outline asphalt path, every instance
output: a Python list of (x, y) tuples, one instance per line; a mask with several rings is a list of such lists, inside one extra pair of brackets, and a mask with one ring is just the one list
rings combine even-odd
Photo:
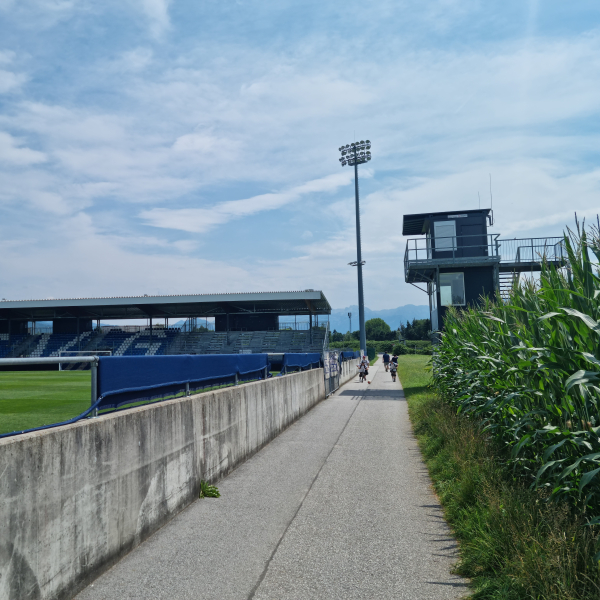
[(456, 546), (433, 491), (409, 423), (406, 402), (400, 385), (377, 364), (370, 369), (369, 384), (352, 381), (317, 406), (218, 484), (222, 498), (196, 501), (79, 594), (78, 600), (151, 599), (319, 600), (380, 599), (445, 600), (461, 598), (468, 593), (466, 580), (450, 573), (456, 558)]

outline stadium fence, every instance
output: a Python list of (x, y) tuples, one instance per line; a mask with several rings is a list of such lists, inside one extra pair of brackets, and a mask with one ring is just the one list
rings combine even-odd
[[(111, 409), (115, 410), (130, 404), (168, 399), (181, 394), (189, 395), (193, 392), (207, 388), (230, 385), (270, 378), (270, 359), (268, 354), (189, 355), (149, 356), (100, 356), (96, 355), (82, 356), (78, 354), (73, 356), (0, 359), (0, 366), (13, 366), (29, 364), (89, 364), (91, 371), (90, 407), (80, 415), (66, 421), (21, 431), (1, 434), (0, 438), (66, 425), (87, 417), (97, 416), (99, 411)], [(358, 352), (327, 351), (322, 353), (284, 353), (280, 375), (324, 366), (326, 396), (339, 388), (342, 363), (358, 357)]]

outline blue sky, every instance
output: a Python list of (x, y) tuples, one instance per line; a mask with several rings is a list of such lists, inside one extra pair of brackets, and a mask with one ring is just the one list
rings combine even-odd
[(492, 178), (496, 224), (493, 231), (506, 236), (559, 235), (575, 213), (593, 219), (600, 208), (600, 3), (529, 0), (495, 2), (451, 0), (376, 2), (125, 0), (0, 0), (0, 296), (9, 299), (59, 297), (307, 289), (323, 289), (334, 307), (356, 304), (355, 244), (352, 172), (339, 166), (337, 147), (354, 139), (371, 139), (373, 159), (361, 172), (365, 301), (372, 310), (426, 302), (426, 295), (403, 283), (402, 214), (432, 210), (463, 209), (489, 205), (489, 172)]

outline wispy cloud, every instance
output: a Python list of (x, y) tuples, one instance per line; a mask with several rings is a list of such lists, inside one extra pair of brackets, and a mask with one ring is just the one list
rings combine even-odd
[[(0, 94), (5, 94), (9, 92), (13, 92), (17, 90), (25, 83), (27, 79), (24, 74), (16, 73), (8, 70), (0, 69)], [(2, 62), (0, 59), (0, 65)]]
[[(493, 7), (478, 0), (381, 1), (371, 11), (350, 0), (341, 12), (336, 3), (209, 3), (157, 0), (70, 0), (0, 0), (0, 178), (0, 240), (14, 264), (2, 271), (7, 290), (30, 290), (29, 266), (40, 261), (35, 285), (59, 297), (61, 285), (106, 293), (126, 291), (128, 273), (135, 272), (128, 292), (151, 280), (155, 263), (165, 272), (198, 272), (210, 290), (261, 287), (324, 287), (332, 302), (348, 306), (355, 294), (355, 271), (345, 265), (355, 257), (352, 173), (339, 167), (336, 148), (356, 136), (373, 140), (373, 171), (361, 168), (366, 294), (370, 305), (425, 301), (388, 272), (399, 269), (404, 241), (400, 233), (403, 213), (477, 206), (477, 191), (486, 199), (488, 173), (492, 171), (498, 228), (504, 235), (557, 232), (573, 212), (589, 214), (597, 207), (600, 73), (600, 30), (589, 28), (600, 6), (584, 0), (586, 17), (561, 20), (559, 9), (536, 1), (511, 0)], [(87, 268), (77, 256), (72, 276), (56, 272), (57, 256), (79, 252), (86, 245), (105, 255), (109, 267)], [(32, 211), (43, 223), (33, 238), (29, 227)], [(182, 290), (174, 276), (164, 284)]]
[(0, 132), (0, 161), (4, 161), (13, 165), (29, 165), (44, 162), (48, 159), (44, 153), (23, 146), (23, 142), (4, 132)]
[(141, 3), (141, 7), (149, 22), (152, 34), (156, 37), (160, 37), (170, 28), (169, 9), (170, 0), (139, 0)]
[(290, 203), (301, 200), (304, 195), (315, 193), (332, 193), (342, 186), (347, 185), (351, 182), (351, 173), (343, 172), (299, 185), (284, 192), (264, 194), (245, 199), (220, 203), (208, 208), (175, 209), (157, 208), (141, 212), (140, 217), (150, 225), (161, 228), (174, 229), (194, 233), (205, 233), (219, 225), (223, 225), (230, 221), (261, 212), (276, 210)]

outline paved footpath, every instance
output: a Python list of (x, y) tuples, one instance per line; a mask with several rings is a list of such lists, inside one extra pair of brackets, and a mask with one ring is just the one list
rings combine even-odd
[(443, 518), (411, 430), (402, 388), (377, 364), (370, 371), (371, 384), (352, 381), (316, 407), (217, 485), (223, 497), (196, 501), (77, 596), (78, 600), (170, 599), (251, 600), (347, 600), (354, 599), (445, 600), (462, 598), (468, 591), (465, 580), (449, 573), (456, 558), (456, 545)]

